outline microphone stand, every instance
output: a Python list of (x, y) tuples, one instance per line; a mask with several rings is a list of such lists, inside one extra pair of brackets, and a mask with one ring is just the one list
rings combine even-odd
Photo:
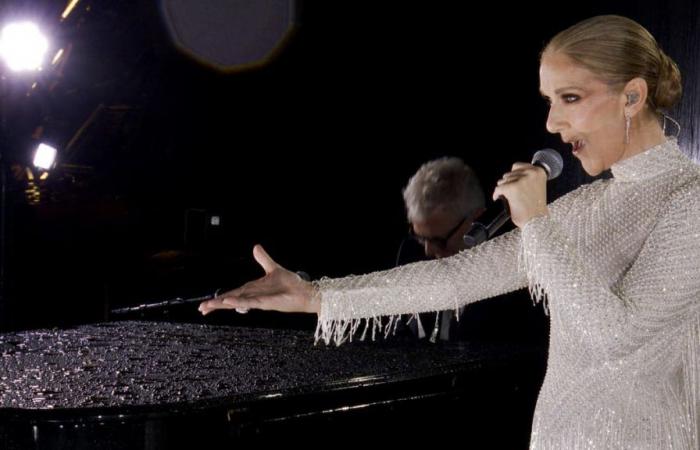
[(3, 73), (0, 70), (0, 113), (0, 329), (4, 329), (5, 325), (9, 325), (6, 314), (8, 310), (5, 279), (6, 275), (7, 251), (7, 217), (6, 213), (7, 207), (7, 175), (4, 149), (7, 145), (7, 115), (4, 109), (8, 106), (7, 84)]
[[(127, 314), (151, 311), (174, 306), (196, 303), (198, 303), (216, 298), (219, 294), (227, 291), (223, 289), (217, 289), (214, 293), (201, 296), (187, 298), (177, 297), (170, 299), (161, 301), (145, 303), (137, 306), (112, 309), (110, 312), (111, 315), (123, 315)], [(310, 277), (305, 271), (298, 271), (295, 273), (305, 281), (310, 281)]]
[(219, 289), (215, 293), (196, 297), (186, 298), (178, 297), (162, 301), (147, 303), (131, 307), (118, 308), (110, 311), (110, 314), (115, 315), (123, 315), (133, 313), (143, 312), (155, 310), (163, 308), (168, 308), (174, 306), (193, 303), (197, 303), (215, 298), (219, 292)]
[(6, 215), (7, 191), (7, 176), (5, 168), (5, 162), (2, 150), (4, 140), (0, 146), (0, 323), (4, 323), (7, 309), (6, 300), (7, 302), (5, 285), (6, 267), (6, 235), (7, 219)]

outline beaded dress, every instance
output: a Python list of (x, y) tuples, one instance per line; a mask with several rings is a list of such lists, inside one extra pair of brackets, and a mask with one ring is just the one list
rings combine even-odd
[(539, 394), (533, 422), (530, 446), (534, 449), (697, 449), (700, 405), (700, 169), (680, 151), (674, 138), (611, 166), (613, 177), (582, 186), (549, 205), (550, 216), (533, 218), (525, 226), (449, 258), (421, 262), (371, 274), (315, 281), (321, 305), (315, 339), (339, 345), (348, 339), (390, 334), (395, 328), (400, 314), (450, 309), (528, 286), (535, 301), (544, 301), (551, 321), (547, 372)]

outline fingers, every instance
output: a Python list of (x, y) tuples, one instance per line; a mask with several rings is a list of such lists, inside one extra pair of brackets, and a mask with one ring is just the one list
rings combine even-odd
[(266, 303), (261, 301), (260, 297), (241, 298), (241, 297), (230, 297), (223, 299), (223, 303), (227, 308), (232, 309), (236, 309), (240, 313), (247, 313), (251, 309), (257, 309), (264, 310), (269, 309), (266, 305)]
[(262, 309), (266, 309), (261, 307), (259, 297), (264, 298), (275, 293), (274, 286), (270, 287), (268, 281), (267, 275), (257, 280), (251, 281), (237, 288), (218, 295), (213, 299), (200, 303), (199, 310), (203, 315), (205, 315), (215, 310), (222, 309), (235, 309), (240, 313), (249, 312), (246, 310), (251, 308)]
[(262, 304), (261, 300), (257, 297), (246, 298), (242, 297), (237, 297), (223, 296), (200, 303), (198, 309), (204, 316), (214, 311), (222, 309), (234, 309), (238, 312), (243, 314), (248, 312), (249, 309), (266, 309)]
[[(252, 284), (253, 284), (260, 280), (249, 282), (238, 288), (226, 292), (222, 294), (219, 294), (214, 298), (210, 300), (201, 302), (198, 309), (204, 316), (211, 312), (220, 309), (236, 309), (236, 307), (225, 303), (224, 301), (229, 298), (236, 298), (245, 294)], [(248, 312), (246, 311), (238, 311), (241, 312)]]
[(500, 186), (497, 186), (494, 191), (492, 195), (492, 201), (496, 201), (499, 197), (505, 197), (503, 193), (503, 191)]
[(502, 178), (497, 181), (497, 186), (510, 182), (514, 182), (526, 175), (522, 171), (518, 171), (516, 172), (509, 172), (503, 175)]
[(536, 174), (544, 170), (537, 170), (542, 168), (540, 168), (531, 164), (518, 162), (518, 163), (513, 164), (511, 171), (504, 174), (501, 179), (497, 180), (497, 187), (507, 183), (516, 182), (522, 178), (528, 176)]
[(517, 191), (517, 182), (525, 178), (527, 175), (520, 174), (518, 175), (512, 175), (500, 180), (499, 181), (492, 195), (492, 200), (495, 201), (500, 197), (503, 197), (509, 201), (511, 200), (510, 195), (515, 188)]
[(492, 200), (495, 201), (500, 197), (509, 198), (508, 194), (512, 188), (511, 184), (516, 183), (522, 179), (527, 177), (534, 167), (530, 164), (524, 163), (515, 163), (513, 166), (513, 170), (504, 174), (501, 179), (497, 180), (497, 185), (492, 195)]
[(512, 171), (515, 171), (519, 169), (523, 169), (527, 168), (532, 167), (532, 164), (523, 162), (515, 162), (512, 166)]
[(262, 267), (268, 274), (280, 266), (267, 254), (267, 253), (262, 246), (258, 244), (254, 246), (253, 251), (253, 255), (255, 259)]
[(221, 309), (232, 309), (234, 308), (223, 303), (223, 298), (219, 297), (214, 299), (202, 302), (197, 309), (203, 314), (201, 315), (206, 315), (216, 310)]
[(256, 282), (250, 282), (238, 288), (227, 292), (218, 296), (213, 299), (200, 303), (198, 310), (204, 315), (219, 309), (235, 309), (240, 313), (246, 313), (250, 309), (269, 309), (264, 306), (264, 300), (275, 293), (270, 291), (263, 286), (259, 286)]
[(286, 294), (291, 292), (289, 286), (291, 280), (301, 281), (298, 275), (295, 275), (283, 268), (271, 258), (261, 245), (256, 245), (253, 249), (253, 255), (255, 259), (265, 271), (266, 275), (256, 280), (246, 283), (240, 287), (219, 295), (215, 298), (201, 303), (198, 310), (204, 315), (218, 309), (236, 309), (239, 313), (244, 313), (251, 309), (273, 310), (278, 309)]

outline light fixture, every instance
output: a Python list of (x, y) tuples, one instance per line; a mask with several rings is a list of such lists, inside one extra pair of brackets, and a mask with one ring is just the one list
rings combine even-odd
[(0, 55), (10, 69), (17, 72), (22, 71), (33, 71), (40, 70), (49, 46), (48, 40), (43, 34), (35, 23), (27, 21), (25, 22), (17, 22), (6, 25), (0, 32)]
[(60, 59), (63, 55), (64, 53), (64, 49), (62, 48), (57, 51), (52, 60), (52, 65), (55, 65)]
[(57, 149), (50, 145), (44, 143), (40, 143), (37, 148), (35, 152), (33, 162), (34, 166), (40, 169), (45, 170), (50, 170), (54, 165), (56, 158), (57, 153)]
[(72, 12), (79, 2), (79, 0), (70, 0), (68, 4), (61, 15), (62, 20), (65, 20), (70, 14)]

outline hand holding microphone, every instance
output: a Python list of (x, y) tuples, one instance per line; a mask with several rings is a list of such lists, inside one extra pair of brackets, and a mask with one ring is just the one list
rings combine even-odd
[(495, 202), (473, 223), (472, 227), (464, 236), (464, 241), (467, 247), (472, 247), (481, 243), (488, 239), (510, 218), (516, 226), (521, 227), (534, 217), (548, 215), (548, 210), (546, 202), (546, 181), (558, 177), (564, 165), (560, 154), (551, 149), (544, 149), (535, 153), (531, 164), (521, 162), (513, 164), (511, 171), (507, 173), (498, 181), (492, 197)]
[(546, 202), (546, 172), (531, 164), (523, 163), (514, 163), (511, 171), (507, 173), (498, 181), (492, 197), (494, 201), (501, 197), (505, 198), (508, 204), (511, 220), (516, 226), (522, 227), (533, 217), (548, 215), (548, 210)]

